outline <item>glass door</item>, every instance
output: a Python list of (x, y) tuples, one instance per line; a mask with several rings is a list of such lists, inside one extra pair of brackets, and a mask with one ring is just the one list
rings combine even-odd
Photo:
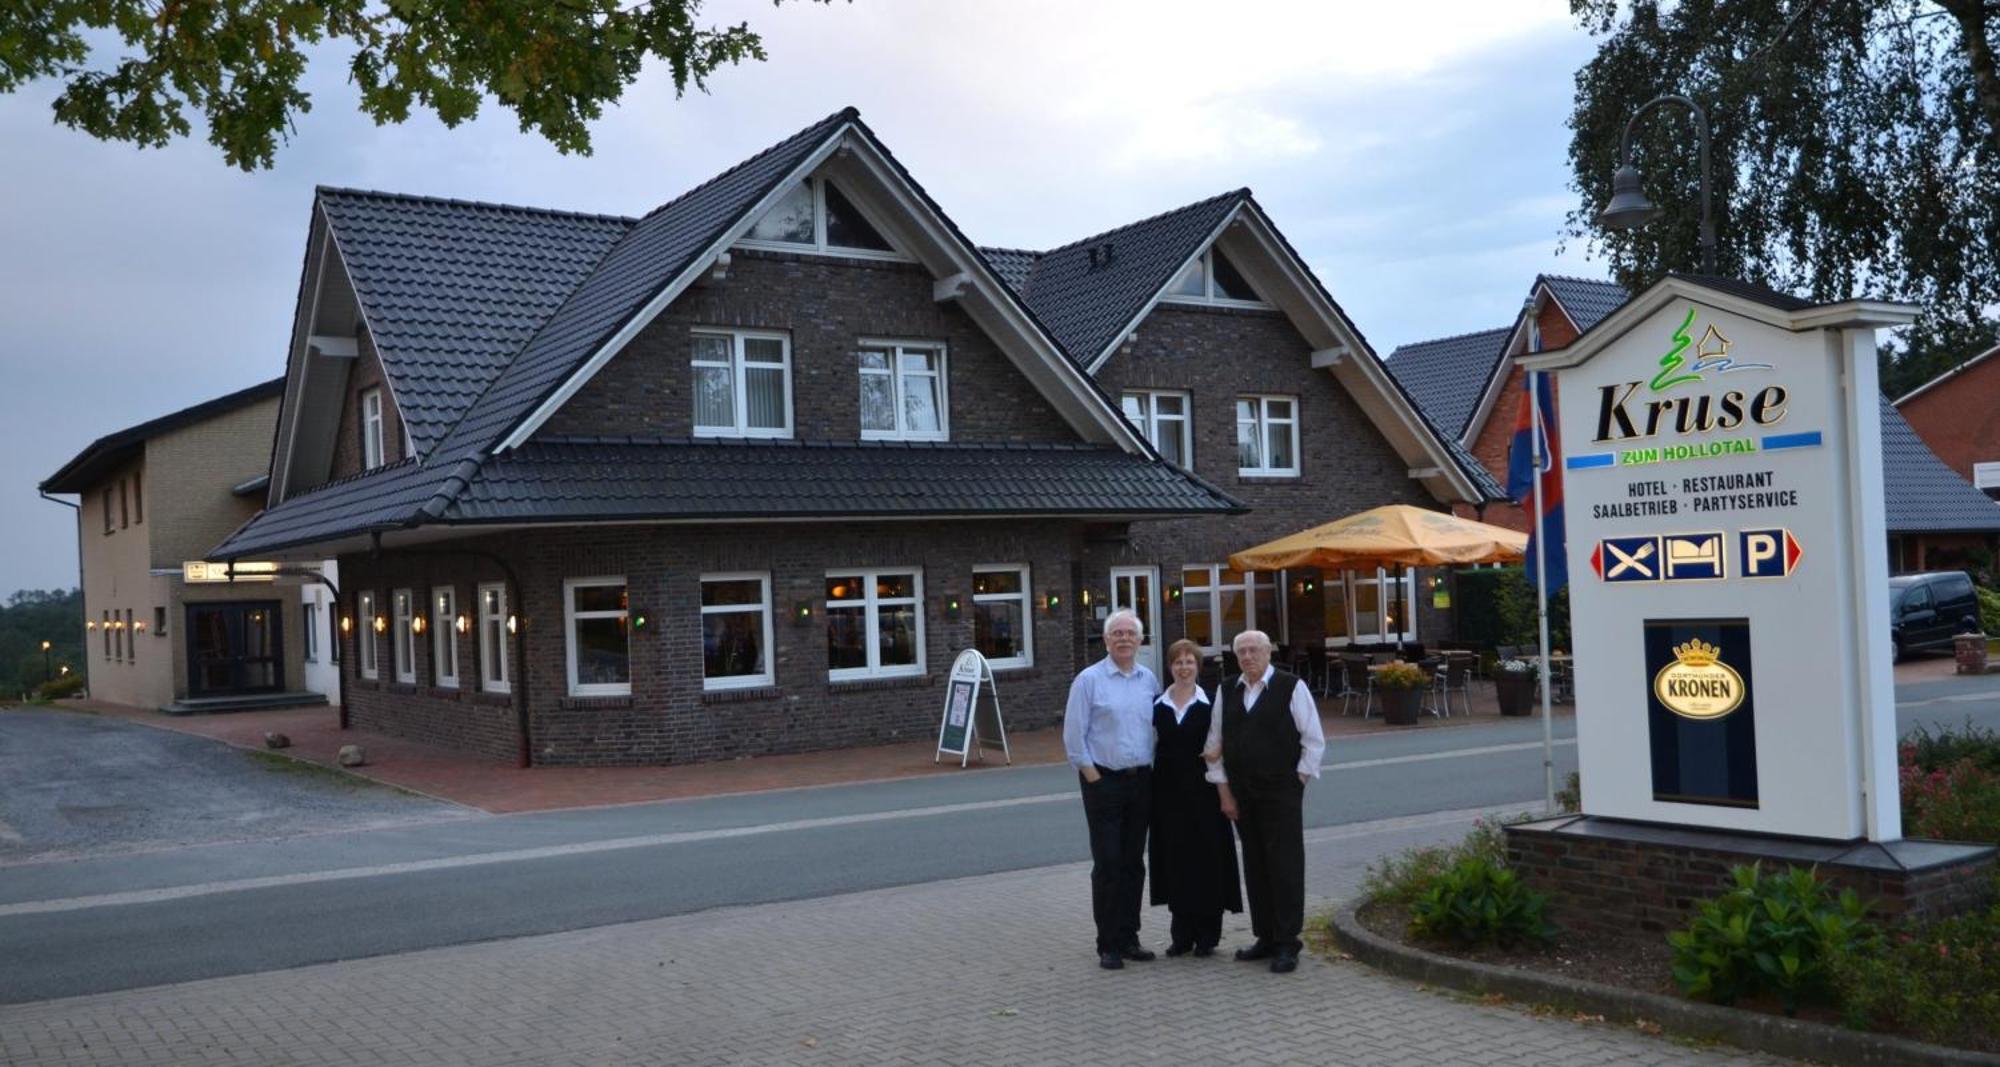
[(187, 607), (188, 686), (191, 697), (277, 691), (283, 689), (280, 603), (273, 601), (192, 604)]
[(1158, 626), (1159, 612), (1157, 567), (1123, 567), (1112, 569), (1112, 611), (1131, 610), (1137, 615), (1143, 626), (1144, 641), (1138, 653), (1138, 660), (1154, 672), (1156, 676), (1160, 675)]

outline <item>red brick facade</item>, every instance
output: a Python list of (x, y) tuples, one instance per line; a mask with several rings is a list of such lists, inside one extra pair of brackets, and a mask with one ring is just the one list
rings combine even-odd
[(1974, 463), (2000, 462), (2000, 355), (1989, 356), (1956, 375), (1899, 404), (1898, 409), (1917, 434), (1944, 463), (1968, 481), (1972, 481)]
[(404, 458), (405, 433), (396, 402), (388, 385), (372, 338), (365, 328), (358, 328), (358, 353), (349, 376), (337, 427), (329, 480), (351, 476), (362, 471), (361, 406), (363, 394), (372, 389), (381, 389), (383, 416), (383, 464), (395, 463)]
[[(1483, 421), (1473, 427), (1468, 449), (1504, 487), (1507, 480), (1509, 453), (1526, 377), (1525, 371), (1514, 363), (1511, 354), (1507, 360), (1506, 377), (1495, 402)], [(1577, 338), (1578, 331), (1554, 299), (1544, 302), (1536, 317), (1539, 352), (1565, 347)], [(1532, 532), (1532, 516), (1522, 507), (1505, 502), (1488, 504), (1481, 515), (1470, 504), (1455, 505), (1456, 514), (1522, 532)]]

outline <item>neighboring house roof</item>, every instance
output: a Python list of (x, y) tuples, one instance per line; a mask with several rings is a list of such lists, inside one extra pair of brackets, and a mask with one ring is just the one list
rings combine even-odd
[(1891, 533), (2000, 532), (2000, 503), (1992, 500), (1943, 463), (1919, 437), (1888, 398), (1882, 396), (1880, 403), (1887, 531)]
[[(1250, 199), (1249, 189), (1238, 189), (1039, 253), (997, 249), (982, 250), (1075, 361), (1087, 367), (1092, 366), (1191, 259), (1210, 241), (1237, 206)], [(1004, 269), (996, 257), (1008, 261)]]
[(278, 378), (206, 401), (99, 438), (40, 483), (39, 488), (44, 493), (84, 493), (117, 468), (140, 457), (147, 439), (280, 395), (286, 380)]
[(1630, 299), (1630, 293), (1622, 286), (1609, 281), (1548, 274), (1537, 276), (1535, 287), (1545, 287), (1562, 308), (1580, 333), (1591, 328)]
[(1962, 362), (1905, 394), (1894, 401), (1895, 405), (1899, 407), (1906, 402), (1951, 379), (1971, 369), (1994, 355), (2000, 352), (2000, 346), (1995, 346)]
[(1500, 362), (1513, 327), (1508, 326), (1400, 346), (1386, 359), (1387, 368), (1439, 429), (1455, 440), (1463, 438), (1496, 364)]

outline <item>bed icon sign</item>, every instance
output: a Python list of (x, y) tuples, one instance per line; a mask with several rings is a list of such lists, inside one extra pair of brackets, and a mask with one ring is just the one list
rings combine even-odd
[(1663, 538), (1665, 555), (1664, 576), (1665, 581), (1701, 581), (1723, 579), (1726, 575), (1723, 558), (1723, 535), (1719, 533), (1667, 535)]
[(1792, 573), (1803, 554), (1800, 544), (1785, 528), (1745, 530), (1739, 532), (1739, 558), (1742, 576), (1748, 578), (1785, 578)]

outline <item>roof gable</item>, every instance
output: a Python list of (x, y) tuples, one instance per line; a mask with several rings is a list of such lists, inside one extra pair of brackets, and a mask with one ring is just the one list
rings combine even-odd
[(1443, 434), (1462, 440), (1467, 436), (1472, 417), (1497, 365), (1501, 362), (1512, 327), (1508, 326), (1405, 345), (1390, 353), (1385, 365)]
[(1969, 358), (1920, 385), (1894, 401), (1898, 407), (1930, 390), (1934, 387), (1970, 371), (2000, 351), (2000, 346), (1995, 346)]
[(1890, 532), (2000, 532), (2000, 503), (1992, 500), (1943, 463), (1915, 432), (1892, 402), (1883, 396), (1880, 400), (1886, 529)]

